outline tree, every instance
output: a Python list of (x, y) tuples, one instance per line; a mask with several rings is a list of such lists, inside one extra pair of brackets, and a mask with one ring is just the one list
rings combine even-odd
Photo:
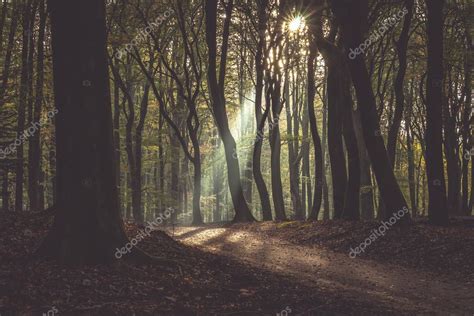
[[(319, 23), (320, 17), (313, 17), (310, 21), (310, 32), (308, 33), (309, 39), (309, 54), (307, 62), (307, 74), (308, 78), (307, 87), (307, 99), (309, 120), (312, 139), (314, 148), (315, 160), (315, 187), (311, 212), (309, 218), (317, 221), (322, 201), (322, 191), (323, 185), (322, 176), (323, 178), (322, 149), (321, 140), (319, 135), (315, 113), (314, 102), (316, 89), (315, 82), (315, 67), (317, 52), (317, 44), (316, 37), (319, 32), (320, 25)], [(321, 1), (317, 1), (312, 8), (316, 8), (320, 9)]]
[(426, 2), (428, 19), (427, 20), (428, 52), (427, 70), (426, 105), (426, 153), (425, 158), (428, 183), (429, 199), (428, 212), (430, 221), (435, 224), (446, 224), (448, 220), (448, 214), (442, 150), (442, 92), (441, 85), (444, 77), (443, 72), (443, 12), (444, 0), (433, 1), (427, 0)]
[(268, 54), (266, 49), (266, 39), (265, 32), (267, 28), (267, 12), (268, 0), (257, 0), (258, 22), (258, 38), (257, 49), (255, 59), (256, 84), (255, 87), (255, 114), (257, 129), (257, 133), (254, 144), (253, 155), (253, 174), (260, 199), (262, 210), (262, 219), (265, 221), (272, 220), (272, 213), (269, 195), (267, 187), (261, 171), (261, 159), (264, 131), (265, 123), (268, 116), (269, 107), (267, 106), (262, 114), (262, 106), (264, 69), (266, 68), (266, 58)]
[(39, 31), (37, 49), (37, 60), (36, 93), (34, 101), (34, 107), (32, 110), (32, 122), (37, 128), (36, 132), (32, 135), (29, 143), (28, 176), (28, 188), (29, 194), (30, 210), (37, 211), (43, 209), (42, 201), (45, 201), (41, 197), (44, 191), (40, 181), (42, 170), (41, 162), (42, 158), (41, 153), (41, 126), (35, 123), (40, 123), (44, 93), (44, 46), (47, 15), (45, 8), (45, 0), (40, 0), (39, 7)]
[[(347, 58), (348, 63), (360, 110), (364, 138), (383, 201), (387, 210), (381, 217), (386, 220), (391, 217), (393, 212), (397, 212), (407, 207), (407, 204), (397, 182), (389, 161), (387, 153), (380, 130), (380, 126), (376, 109), (376, 104), (368, 72), (366, 66), (364, 56), (360, 55), (353, 59)], [(365, 41), (362, 36), (362, 31), (364, 27), (364, 22), (367, 18), (368, 6), (367, 0), (360, 1), (348, 0), (339, 0), (341, 1), (330, 0), (331, 6), (341, 28), (344, 45), (346, 52), (358, 46)], [(409, 216), (406, 215), (400, 220), (405, 222), (409, 220)]]
[(224, 146), (228, 172), (228, 181), (235, 212), (235, 216), (234, 221), (253, 221), (255, 220), (244, 197), (240, 173), (239, 161), (238, 159), (235, 140), (230, 131), (228, 119), (226, 111), (226, 104), (224, 92), (224, 85), (226, 70), (227, 55), (229, 31), (233, 4), (233, 0), (229, 0), (225, 5), (225, 19), (223, 33), (223, 41), (221, 51), (219, 70), (219, 78), (217, 75), (217, 51), (216, 47), (217, 19), (217, 0), (206, 0), (205, 4), (206, 20), (206, 41), (208, 48), (208, 84), (210, 92), (212, 109), (216, 125)]
[(105, 1), (87, 0), (79, 1), (49, 0), (52, 29), (55, 102), (58, 110), (56, 126), (57, 160), (57, 212), (51, 229), (39, 250), (39, 254), (72, 264), (111, 262), (114, 258), (114, 252), (128, 242), (120, 216), (112, 131), (111, 104), (106, 49), (105, 14)]

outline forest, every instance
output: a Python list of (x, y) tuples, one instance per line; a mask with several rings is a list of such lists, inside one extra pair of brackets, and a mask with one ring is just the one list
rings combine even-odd
[(0, 316), (11, 315), (474, 315), (474, 114), (472, 86), (474, 2), (467, 0), (0, 0)]

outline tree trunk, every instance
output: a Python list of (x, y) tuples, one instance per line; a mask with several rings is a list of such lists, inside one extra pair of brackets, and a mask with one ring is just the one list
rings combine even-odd
[(343, 211), (341, 217), (350, 220), (356, 220), (360, 219), (360, 180), (361, 176), (359, 155), (357, 142), (354, 131), (353, 118), (352, 100), (350, 96), (350, 91), (348, 91), (350, 102), (346, 104), (343, 115), (343, 135), (347, 151), (348, 165), (348, 178), (344, 200)]
[(2, 1), (2, 6), (0, 14), (0, 52), (3, 51), (3, 35), (5, 23), (9, 7), (9, 2), (7, 1)]
[(41, 171), (42, 167), (41, 160), (42, 162), (41, 145), (41, 124), (39, 124), (41, 117), (43, 97), (44, 71), (44, 45), (46, 21), (45, 0), (40, 0), (39, 9), (39, 13), (40, 19), (38, 41), (37, 54), (37, 68), (36, 95), (33, 112), (32, 122), (36, 128), (36, 130), (31, 137), (29, 149), (29, 159), (28, 163), (29, 171), (28, 177), (29, 181), (29, 194), (30, 210), (37, 211), (41, 210), (45, 207), (40, 202), (40, 193), (42, 188), (40, 184)]
[[(117, 189), (120, 198), (121, 196), (121, 158), (120, 151), (121, 153), (120, 130), (120, 88), (117, 80), (114, 80), (113, 95), (114, 93), (113, 106), (113, 124), (114, 146), (115, 146), (114, 150), (115, 156), (114, 154), (116, 165), (116, 175), (118, 188)], [(123, 204), (119, 203), (120, 208), (122, 209), (122, 205)], [(122, 213), (122, 211), (119, 212)]]
[(9, 190), (9, 181), (8, 176), (9, 178), (9, 173), (8, 169), (4, 169), (3, 171), (2, 184), (2, 210), (5, 212), (9, 211), (10, 207), (9, 202), (9, 195), (10, 197)]
[(253, 151), (253, 174), (258, 192), (259, 194), (262, 211), (262, 218), (264, 221), (268, 221), (272, 220), (272, 212), (269, 194), (266, 184), (261, 171), (261, 158), (264, 134), (264, 128), (269, 108), (267, 103), (265, 113), (262, 115), (263, 80), (266, 56), (263, 56), (264, 49), (266, 45), (265, 31), (267, 27), (267, 20), (266, 11), (268, 4), (268, 0), (257, 1), (258, 9), (258, 43), (255, 60), (256, 81), (255, 104), (255, 114), (257, 130)]
[(24, 1), (23, 9), (22, 24), (22, 48), (21, 59), (20, 92), (18, 108), (17, 137), (20, 142), (16, 149), (16, 162), (15, 171), (16, 177), (15, 186), (15, 209), (18, 213), (23, 210), (23, 202), (24, 198), (23, 194), (24, 182), (24, 143), (26, 139), (24, 132), (25, 128), (26, 110), (29, 92), (29, 70), (30, 48), (29, 50), (30, 38), (33, 34), (31, 31), (32, 24), (31, 20), (32, 0)]
[(317, 221), (322, 201), (322, 191), (323, 183), (322, 179), (323, 175), (323, 165), (321, 140), (319, 135), (315, 113), (314, 103), (316, 90), (315, 79), (315, 67), (317, 52), (316, 38), (319, 31), (318, 18), (314, 18), (310, 20), (309, 43), (309, 54), (307, 64), (308, 81), (307, 84), (307, 96), (308, 112), (310, 127), (314, 149), (315, 161), (315, 185), (312, 208), (309, 218)]
[(374, 195), (372, 183), (372, 177), (370, 167), (370, 159), (368, 155), (363, 135), (363, 131), (360, 116), (360, 112), (358, 108), (353, 113), (354, 130), (357, 142), (360, 162), (361, 178), (360, 182), (361, 186), (360, 197), (361, 219), (374, 219)]
[(393, 169), (395, 159), (398, 135), (404, 111), (405, 97), (403, 87), (407, 66), (407, 51), (409, 39), (409, 33), (413, 12), (414, 0), (405, 0), (404, 5), (407, 12), (404, 22), (398, 41), (396, 42), (396, 46), (398, 61), (398, 71), (394, 82), (395, 102), (395, 111), (393, 120), (388, 132), (387, 147), (387, 151)]
[[(331, 168), (332, 180), (334, 219), (341, 219), (343, 212), (347, 181), (346, 161), (344, 151), (342, 134), (344, 114), (351, 105), (344, 104), (350, 99), (350, 87), (347, 75), (342, 72), (342, 60), (335, 57), (338, 52), (332, 51), (331, 53), (327, 52), (322, 56), (327, 56), (325, 60), (328, 68), (327, 87), (328, 85), (328, 145)], [(320, 50), (325, 51), (321, 45)]]
[(428, 49), (427, 75), (426, 134), (426, 164), (429, 196), (428, 215), (431, 223), (440, 225), (448, 223), (448, 213), (442, 151), (442, 84), (444, 76), (443, 67), (443, 12), (444, 0), (426, 1), (428, 18), (427, 25)]
[(0, 87), (0, 110), (3, 107), (7, 90), (10, 73), (11, 61), (15, 45), (15, 37), (18, 24), (18, 19), (20, 8), (19, 10), (20, 5), (13, 4), (13, 10), (10, 27), (7, 46), (5, 56), (2, 75), (2, 83)]
[[(464, 150), (462, 154), (463, 159), (462, 170), (462, 209), (464, 214), (468, 216), (471, 215), (472, 209), (472, 204), (469, 203), (469, 176), (468, 172), (469, 168), (469, 160), (474, 160), (474, 156), (471, 155), (466, 158), (464, 155), (471, 152), (474, 140), (470, 132), (471, 128), (470, 122), (474, 119), (472, 116), (474, 112), (472, 108), (472, 84), (471, 80), (472, 62), (471, 63), (472, 45), (471, 34), (467, 26), (465, 31), (467, 51), (465, 56), (464, 69), (464, 101), (463, 122), (462, 133), (463, 145), (462, 147)], [(474, 198), (474, 169), (473, 167), (471, 179), (471, 194)]]
[(51, 229), (39, 250), (39, 254), (67, 263), (76, 264), (89, 263), (94, 264), (114, 261), (114, 253), (128, 242), (120, 217), (113, 140), (112, 117), (106, 49), (105, 1), (88, 0), (78, 1), (50, 0), (49, 5), (52, 27), (55, 102), (58, 112), (56, 130), (57, 151), (58, 211)]
[(272, 195), (275, 212), (275, 219), (281, 221), (286, 219), (282, 180), (281, 175), (281, 137), (279, 125), (281, 111), (282, 109), (280, 92), (281, 90), (280, 82), (276, 81), (272, 89), (271, 103), (272, 105), (272, 115), (270, 135), (271, 163), (271, 173)]
[[(293, 118), (298, 116), (297, 107), (297, 87), (293, 92), (293, 99), (290, 95), (290, 84), (289, 71), (286, 72), (285, 87), (285, 98), (287, 102), (285, 106), (286, 110), (288, 155), (288, 167), (290, 175), (290, 188), (291, 198), (295, 220), (301, 220), (304, 218), (301, 206), (301, 198), (299, 188), (299, 163), (297, 159), (298, 147), (298, 130), (296, 124), (298, 123)], [(290, 103), (290, 98), (293, 101)]]

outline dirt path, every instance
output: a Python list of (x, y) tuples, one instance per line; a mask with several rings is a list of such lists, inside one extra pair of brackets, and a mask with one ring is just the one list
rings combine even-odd
[(195, 246), (207, 251), (221, 255), (227, 256), (255, 267), (290, 276), (303, 284), (315, 287), (359, 301), (369, 301), (390, 306), (396, 312), (412, 314), (417, 313), (467, 315), (474, 315), (474, 285), (472, 281), (461, 284), (428, 273), (424, 273), (393, 265), (384, 265), (368, 260), (358, 258), (352, 259), (347, 255), (336, 253), (317, 247), (296, 246), (282, 240), (266, 236), (260, 233), (230, 228), (195, 227), (189, 228), (179, 228), (174, 232), (175, 238), (188, 245)]

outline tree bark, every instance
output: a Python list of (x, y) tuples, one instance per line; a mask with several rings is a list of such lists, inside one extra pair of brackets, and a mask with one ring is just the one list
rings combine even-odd
[(112, 115), (106, 49), (105, 1), (88, 0), (78, 1), (51, 0), (48, 5), (51, 12), (55, 103), (58, 111), (56, 130), (57, 152), (58, 211), (51, 229), (37, 253), (64, 263), (77, 264), (88, 263), (93, 264), (113, 262), (117, 247), (121, 248), (128, 242), (120, 216), (113, 142)]
[(258, 22), (258, 41), (255, 59), (256, 84), (255, 99), (255, 113), (257, 132), (254, 143), (253, 154), (253, 174), (258, 192), (259, 194), (262, 211), (262, 218), (264, 221), (268, 221), (272, 220), (272, 210), (268, 191), (261, 169), (261, 158), (264, 134), (264, 129), (268, 111), (268, 105), (265, 111), (266, 114), (262, 114), (263, 83), (264, 71), (267, 56), (264, 56), (264, 51), (266, 44), (265, 30), (267, 29), (267, 17), (266, 12), (268, 4), (268, 0), (257, 0)]
[[(309, 54), (307, 64), (308, 77), (307, 90), (308, 113), (313, 144), (314, 148), (315, 162), (315, 186), (311, 213), (308, 219), (317, 220), (321, 206), (322, 201), (323, 173), (323, 165), (321, 140), (319, 135), (315, 113), (314, 103), (316, 90), (315, 79), (315, 66), (318, 49), (317, 48), (317, 42), (316, 38), (319, 33), (320, 24), (319, 23), (319, 17), (314, 17), (309, 22), (310, 25), (308, 34), (309, 38)], [(320, 4), (320, 1), (315, 3)]]
[(404, 5), (407, 12), (401, 32), (398, 40), (396, 43), (396, 48), (398, 60), (398, 71), (394, 82), (395, 102), (395, 111), (393, 120), (388, 132), (387, 145), (387, 151), (393, 169), (394, 166), (398, 136), (402, 119), (403, 118), (405, 98), (403, 87), (407, 66), (407, 51), (409, 39), (409, 34), (413, 12), (414, 0), (405, 0)]
[(2, 209), (4, 212), (8, 212), (10, 208), (9, 201), (10, 194), (9, 193), (9, 173), (8, 169), (4, 169), (2, 175), (3, 175), (2, 180)]
[(442, 150), (442, 90), (441, 88), (444, 76), (443, 65), (443, 12), (444, 0), (437, 1), (426, 1), (428, 18), (427, 23), (428, 51), (427, 73), (426, 112), (426, 153), (425, 157), (426, 161), (429, 201), (428, 209), (429, 219), (431, 223), (439, 225), (447, 224), (448, 220), (448, 213), (444, 172)]
[(32, 25), (31, 18), (32, 0), (24, 1), (22, 20), (22, 49), (21, 58), (20, 93), (18, 107), (17, 138), (20, 142), (16, 149), (15, 184), (15, 211), (19, 212), (23, 210), (24, 198), (23, 194), (24, 186), (24, 143), (26, 140), (24, 133), (25, 127), (26, 113), (29, 91), (29, 55), (30, 51), (29, 46), (32, 33), (31, 29)]
[(37, 52), (37, 66), (36, 73), (37, 77), (36, 84), (36, 93), (33, 111), (32, 123), (36, 126), (37, 129), (31, 137), (29, 145), (29, 159), (28, 163), (29, 171), (28, 175), (29, 185), (29, 194), (30, 210), (39, 211), (44, 209), (44, 205), (41, 205), (40, 196), (43, 189), (40, 181), (42, 169), (41, 133), (41, 124), (38, 124), (41, 120), (42, 105), (44, 93), (43, 94), (44, 74), (44, 47), (46, 20), (47, 16), (45, 8), (45, 0), (40, 0), (39, 7), (39, 15), (40, 19), (39, 24), (39, 30)]

